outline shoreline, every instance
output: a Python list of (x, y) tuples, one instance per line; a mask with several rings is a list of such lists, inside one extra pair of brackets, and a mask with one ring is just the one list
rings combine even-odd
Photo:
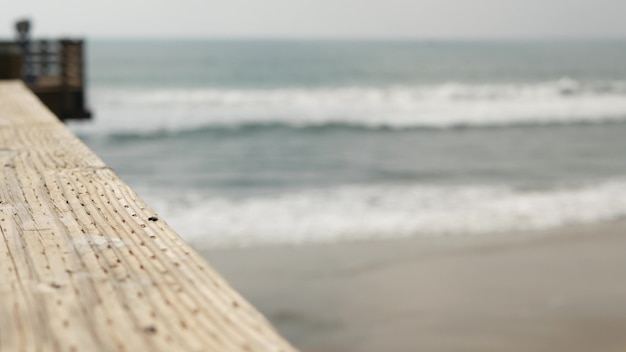
[(626, 282), (622, 279), (626, 263), (626, 218), (613, 221), (534, 232), (472, 236), (468, 238), (417, 238), (300, 246), (254, 247), (239, 249), (201, 251), (202, 255), (240, 292), (264, 313), (284, 336), (303, 351), (405, 351), (419, 349), (425, 351), (616, 351), (626, 349)]

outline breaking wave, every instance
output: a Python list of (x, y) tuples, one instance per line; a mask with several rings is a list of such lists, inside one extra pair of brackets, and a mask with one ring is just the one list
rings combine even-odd
[(346, 127), (372, 129), (390, 129), (394, 130), (420, 128), (442, 129), (464, 127), (568, 124), (575, 123), (600, 123), (626, 120), (626, 81), (583, 83), (568, 78), (556, 81), (532, 83), (482, 84), (453, 83), (418, 86), (310, 88), (254, 89), (222, 89), (214, 88), (174, 89), (119, 89), (97, 88), (93, 90), (91, 100), (97, 115), (95, 123), (86, 125), (71, 125), (76, 131), (87, 133), (133, 135), (174, 133), (199, 129), (232, 129), (283, 126), (294, 128)]
[(618, 179), (600, 183), (549, 189), (522, 189), (506, 186), (459, 186), (429, 185), (345, 186), (332, 189), (302, 191), (274, 196), (264, 196), (238, 199), (207, 197), (191, 194), (183, 196), (139, 191), (170, 223), (184, 238), (200, 248), (234, 247), (270, 244), (301, 244), (425, 236), (466, 235), (512, 231), (540, 230), (571, 224), (580, 224), (613, 219), (626, 216), (626, 180)]

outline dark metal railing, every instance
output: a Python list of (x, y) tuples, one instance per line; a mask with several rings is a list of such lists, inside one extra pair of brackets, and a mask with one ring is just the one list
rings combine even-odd
[(38, 40), (30, 42), (25, 52), (28, 54), (24, 56), (23, 78), (28, 84), (36, 86), (54, 84), (76, 87), (82, 86), (84, 81), (83, 58), (83, 42), (79, 40), (61, 40), (57, 41), (43, 40)]
[(28, 50), (29, 54), (25, 59), (24, 76), (32, 75), (36, 83), (36, 78), (39, 77), (62, 76), (62, 51), (63, 49), (59, 41), (39, 40), (31, 42), (30, 41)]

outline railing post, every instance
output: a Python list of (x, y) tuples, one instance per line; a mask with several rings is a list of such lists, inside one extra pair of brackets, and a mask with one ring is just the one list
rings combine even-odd
[(4, 42), (0, 44), (0, 79), (22, 79), (23, 60), (23, 56), (20, 47), (14, 42)]
[(72, 55), (72, 41), (68, 40), (61, 40), (60, 64), (61, 70), (61, 83), (63, 94), (63, 103), (62, 103), (64, 114), (67, 112), (72, 110), (73, 101), (72, 100), (72, 93), (70, 89), (70, 77), (72, 74), (72, 67), (71, 63)]

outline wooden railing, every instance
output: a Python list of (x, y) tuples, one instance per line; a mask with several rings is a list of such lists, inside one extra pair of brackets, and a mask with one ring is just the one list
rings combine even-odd
[(279, 335), (265, 318), (223, 279), (108, 167), (53, 116), (20, 81), (0, 82), (0, 248), (0, 351), (258, 351), (291, 352), (295, 349)]

